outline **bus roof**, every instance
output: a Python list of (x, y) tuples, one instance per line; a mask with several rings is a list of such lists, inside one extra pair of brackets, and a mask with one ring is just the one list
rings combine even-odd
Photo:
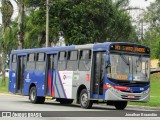
[(83, 45), (79, 45), (63, 46), (48, 47), (46, 48), (35, 48), (29, 49), (13, 50), (12, 49), (11, 54), (27, 53), (38, 52), (42, 52), (53, 51), (51, 50), (56, 51), (70, 50), (81, 49), (95, 49), (102, 48), (109, 49), (109, 47), (112, 43), (113, 45), (116, 44), (121, 44), (130, 45), (134, 45), (143, 46), (149, 48), (149, 47), (143, 45), (127, 42), (105, 42), (103, 43), (87, 44)]

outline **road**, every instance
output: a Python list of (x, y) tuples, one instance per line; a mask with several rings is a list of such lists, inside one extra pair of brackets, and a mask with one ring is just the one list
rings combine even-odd
[[(57, 119), (59, 120), (60, 118), (58, 117), (62, 116), (61, 119), (66, 120), (75, 120), (75, 118), (76, 116), (76, 119), (83, 119), (90, 120), (97, 119), (95, 120), (104, 119), (104, 120), (107, 118), (99, 116), (106, 114), (108, 116), (112, 116), (106, 119), (113, 120), (118, 118), (120, 120), (128, 120), (128, 117), (125, 117), (126, 114), (129, 114), (129, 119), (130, 120), (134, 119), (139, 120), (151, 120), (149, 119), (157, 120), (159, 119), (160, 120), (160, 117), (132, 117), (130, 115), (131, 114), (135, 116), (135, 114), (137, 115), (142, 112), (142, 113), (147, 112), (151, 113), (151, 111), (156, 114), (157, 111), (150, 109), (146, 110), (148, 109), (139, 108), (128, 106), (125, 110), (119, 111), (115, 110), (115, 108), (111, 106), (107, 106), (104, 104), (98, 104), (93, 105), (92, 109), (83, 109), (79, 106), (81, 105), (74, 104), (68, 105), (62, 105), (59, 103), (53, 100), (47, 100), (46, 99), (45, 104), (33, 104), (28, 100), (28, 96), (23, 96), (8, 94), (0, 94), (0, 109), (1, 113), (0, 114), (5, 111), (16, 111), (24, 113), (28, 115), (29, 114), (33, 112), (36, 112), (38, 116), (39, 115), (38, 112), (42, 112), (42, 118), (33, 118), (33, 120), (40, 119), (40, 120), (49, 119), (53, 119), (51, 118)], [(19, 117), (17, 118), (12, 118), (17, 120), (20, 119), (20, 120), (23, 119)], [(5, 118), (3, 117), (1, 118), (5, 120), (8, 119), (10, 120), (10, 118)], [(70, 114), (74, 114), (73, 117), (71, 117), (72, 115)], [(66, 117), (64, 117), (66, 115), (70, 115)], [(119, 117), (115, 117), (118, 115), (120, 115)], [(41, 111), (46, 111), (48, 112), (43, 112)], [(47, 117), (48, 115), (52, 117)], [(81, 116), (86, 116), (84, 117), (79, 117)], [(29, 112), (30, 113), (25, 113), (25, 112)], [(53, 117), (54, 116), (59, 116), (57, 117)], [(17, 114), (13, 115), (16, 116), (16, 115)], [(89, 116), (86, 115), (90, 114), (89, 115)], [(144, 113), (147, 114), (149, 113)], [(159, 112), (158, 115), (159, 116)]]

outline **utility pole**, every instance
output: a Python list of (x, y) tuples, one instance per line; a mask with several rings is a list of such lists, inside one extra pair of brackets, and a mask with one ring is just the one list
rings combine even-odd
[(143, 18), (140, 20), (141, 24), (141, 41), (145, 40), (144, 39), (143, 35), (144, 31), (144, 29)]
[(49, 0), (46, 0), (46, 47), (50, 46), (49, 45)]

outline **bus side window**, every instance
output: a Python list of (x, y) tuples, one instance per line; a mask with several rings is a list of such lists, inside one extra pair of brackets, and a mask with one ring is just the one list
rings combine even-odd
[(16, 64), (17, 60), (16, 55), (12, 55), (12, 70), (16, 70), (16, 68), (17, 62)]
[(34, 70), (35, 68), (35, 54), (33, 53), (29, 54), (27, 56), (27, 61), (26, 70)]
[(68, 52), (67, 63), (67, 70), (73, 70), (74, 71), (78, 69), (78, 51), (77, 51), (73, 50), (75, 51), (70, 51)]
[(36, 62), (36, 70), (44, 70), (45, 60), (45, 53), (37, 53)]
[(86, 71), (90, 70), (91, 60), (91, 50), (82, 50), (80, 51), (79, 62), (79, 70), (82, 71)]
[(58, 70), (65, 70), (66, 68), (66, 63), (67, 53), (64, 51), (60, 52), (59, 51), (58, 64)]

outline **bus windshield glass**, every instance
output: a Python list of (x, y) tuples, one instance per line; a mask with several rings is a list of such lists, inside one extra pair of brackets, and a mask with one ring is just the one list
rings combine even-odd
[(148, 82), (149, 80), (149, 57), (144, 56), (140, 55), (135, 56), (131, 55), (114, 54), (110, 54), (110, 65), (111, 66), (107, 67), (107, 74), (108, 78), (111, 78), (116, 80), (139, 81)]

